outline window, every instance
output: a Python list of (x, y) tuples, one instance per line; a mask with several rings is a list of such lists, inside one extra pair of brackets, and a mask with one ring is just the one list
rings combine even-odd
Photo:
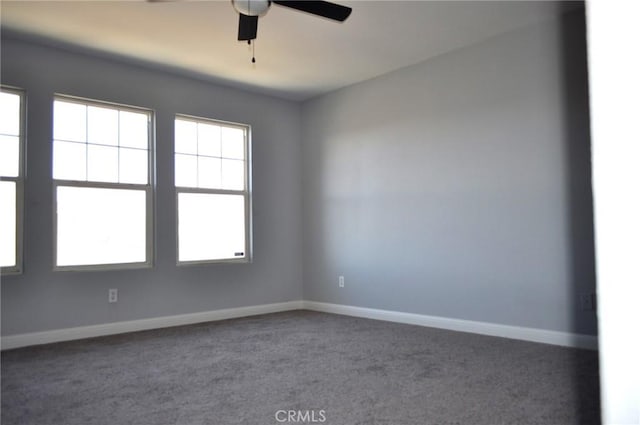
[(3, 273), (20, 273), (22, 266), (22, 218), (24, 169), (23, 164), (24, 140), (24, 97), (21, 91), (2, 87), (0, 91), (0, 265)]
[(57, 96), (54, 101), (53, 146), (53, 171), (55, 202), (55, 269), (103, 269), (147, 266), (151, 264), (152, 252), (152, 241), (151, 132), (151, 112), (143, 109)]
[(175, 120), (175, 176), (177, 211), (177, 238), (178, 264), (210, 262), (249, 262), (250, 234), (249, 160), (248, 149), (249, 128), (246, 126), (178, 115)]

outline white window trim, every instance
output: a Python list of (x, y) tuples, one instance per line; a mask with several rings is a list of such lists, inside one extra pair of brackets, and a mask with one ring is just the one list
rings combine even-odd
[(26, 169), (25, 155), (26, 151), (25, 145), (26, 141), (25, 132), (26, 134), (26, 94), (24, 90), (9, 86), (0, 86), (1, 91), (11, 93), (20, 96), (19, 151), (19, 171), (17, 177), (2, 177), (1, 181), (12, 181), (16, 183), (16, 254), (16, 266), (2, 267), (0, 273), (3, 275), (15, 275), (22, 274), (23, 270), (24, 252), (24, 185)]
[[(51, 106), (56, 100), (100, 107), (110, 107), (140, 113), (148, 114), (148, 184), (136, 184), (82, 181), (55, 179), (52, 174), (53, 204), (53, 271), (101, 271), (152, 268), (155, 255), (155, 210), (154, 206), (155, 184), (155, 140), (154, 136), (155, 122), (155, 114), (149, 109), (110, 102), (83, 98), (55, 93)], [(80, 265), (69, 265), (61, 266), (57, 265), (57, 231), (57, 193), (58, 187), (63, 187), (144, 190), (146, 195), (146, 259), (142, 262), (119, 263)], [(50, 142), (50, 154), (53, 159), (53, 120), (52, 122), (52, 138)]]
[[(176, 114), (174, 118), (174, 126), (176, 119), (220, 125), (239, 128), (245, 130), (245, 190), (212, 189), (176, 186), (174, 173), (175, 201), (175, 228), (176, 242), (175, 249), (177, 266), (186, 266), (216, 264), (243, 264), (252, 263), (253, 259), (253, 233), (252, 210), (252, 160), (251, 127), (250, 125), (226, 121), (183, 114)], [(245, 236), (244, 250), (245, 256), (241, 258), (236, 258), (182, 261), (179, 260), (179, 193), (227, 194), (238, 195), (243, 195), (245, 208), (244, 214)], [(175, 168), (175, 130), (174, 132), (173, 159)]]

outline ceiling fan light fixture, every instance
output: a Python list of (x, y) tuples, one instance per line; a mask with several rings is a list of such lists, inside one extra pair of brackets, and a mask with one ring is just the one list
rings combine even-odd
[(271, 1), (267, 0), (232, 0), (232, 4), (235, 10), (239, 13), (248, 16), (263, 16), (268, 10), (270, 6)]

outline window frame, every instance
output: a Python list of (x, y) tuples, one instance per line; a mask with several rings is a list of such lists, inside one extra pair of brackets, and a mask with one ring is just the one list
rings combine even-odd
[(15, 254), (16, 262), (15, 266), (5, 266), (0, 268), (0, 275), (15, 275), (22, 274), (24, 269), (24, 192), (26, 169), (26, 163), (25, 159), (26, 153), (26, 105), (27, 99), (25, 90), (15, 87), (7, 85), (0, 85), (0, 91), (13, 94), (18, 95), (20, 100), (19, 115), (19, 133), (18, 137), (19, 143), (19, 150), (18, 177), (0, 177), (0, 181), (10, 181), (16, 183), (16, 203), (15, 207), (16, 215), (16, 235)]
[[(52, 102), (52, 113), (50, 149), (52, 166), (51, 170), (53, 205), (53, 271), (106, 271), (150, 268), (154, 266), (155, 250), (155, 166), (155, 114), (152, 109), (111, 102), (85, 98), (63, 94), (55, 93)], [(54, 105), (56, 100), (90, 106), (115, 109), (119, 111), (127, 111), (146, 114), (148, 118), (147, 125), (147, 184), (121, 183), (81, 180), (55, 179), (53, 165), (55, 133)], [(145, 248), (146, 252), (145, 261), (137, 262), (79, 265), (58, 265), (58, 223), (57, 214), (58, 208), (57, 195), (59, 187), (90, 188), (101, 189), (144, 190), (145, 194), (146, 222), (145, 230), (146, 234)], [(85, 144), (90, 144), (85, 140)]]
[[(247, 264), (253, 262), (253, 239), (252, 206), (252, 167), (251, 154), (252, 150), (251, 137), (251, 125), (178, 113), (176, 113), (173, 122), (174, 126), (173, 161), (174, 170), (173, 181), (175, 193), (175, 241), (176, 265), (180, 267), (185, 266), (216, 264)], [(244, 190), (200, 188), (189, 186), (177, 186), (175, 182), (175, 163), (176, 153), (175, 126), (176, 120), (182, 120), (241, 129), (244, 131), (244, 150), (245, 154), (244, 163)], [(244, 251), (245, 255), (240, 258), (193, 260), (181, 261), (179, 249), (180, 244), (179, 223), (179, 193), (188, 193), (222, 195), (242, 195), (244, 200)]]

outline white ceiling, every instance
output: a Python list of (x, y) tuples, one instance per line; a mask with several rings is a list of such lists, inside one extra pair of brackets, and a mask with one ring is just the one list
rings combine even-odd
[(143, 0), (117, 1), (23, 1), (1, 0), (0, 6), (1, 25), (6, 34), (24, 36), (132, 59), (186, 72), (207, 79), (295, 100), (301, 100), (380, 75), (536, 22), (552, 18), (568, 6), (549, 1), (336, 1), (353, 8), (351, 16), (342, 24), (275, 5), (259, 20), (258, 37), (255, 45), (257, 64), (252, 66), (250, 46), (237, 40), (237, 14), (229, 1), (175, 1), (151, 2)]

